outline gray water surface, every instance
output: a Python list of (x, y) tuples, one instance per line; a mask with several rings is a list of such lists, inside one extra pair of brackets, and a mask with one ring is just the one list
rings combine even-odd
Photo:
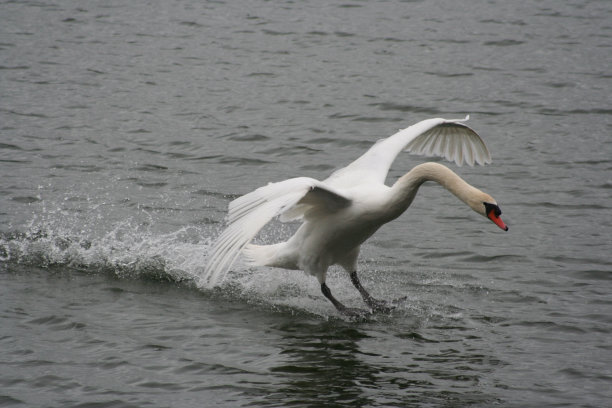
[[(351, 1), (105, 2), (9, 2), (0, 5), (0, 405), (36, 407), (200, 407), (219, 406), (374, 407), (405, 406), (604, 407), (612, 400), (612, 200), (612, 3), (607, 1)], [(321, 294), (317, 280), (300, 272), (246, 267), (238, 260), (224, 284), (211, 290), (198, 286), (212, 240), (222, 231), (228, 201), (267, 183), (301, 175), (322, 179), (359, 156), (377, 140), (428, 117), (462, 117), (466, 114), (493, 154), (491, 166), (470, 168), (446, 164), (470, 183), (496, 197), (510, 230), (507, 234), (477, 215), (438, 185), (425, 185), (406, 214), (384, 227), (363, 246), (359, 266), (364, 285), (378, 298), (406, 298), (393, 312), (358, 321), (342, 318)], [(343, 270), (332, 269), (327, 282), (335, 295), (349, 306), (364, 306)], [(287, 238), (296, 226), (273, 222), (256, 240), (270, 244)], [(390, 183), (426, 158), (400, 154), (389, 175)]]

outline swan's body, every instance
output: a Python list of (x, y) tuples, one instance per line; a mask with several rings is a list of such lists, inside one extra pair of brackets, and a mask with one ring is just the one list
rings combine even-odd
[[(398, 154), (405, 149), (418, 154), (442, 156), (461, 165), (465, 160), (469, 165), (490, 163), (490, 154), (481, 138), (461, 120), (429, 119), (418, 123), (378, 142), (362, 156), (346, 167), (335, 172), (323, 182), (310, 178), (302, 177), (269, 184), (230, 202), (228, 218), (230, 225), (220, 236), (214, 246), (204, 276), (205, 282), (211, 286), (221, 281), (236, 257), (242, 252), (251, 264), (302, 270), (318, 278), (324, 295), (342, 312), (352, 315), (356, 311), (347, 308), (334, 298), (325, 283), (327, 269), (334, 264), (338, 264), (351, 273), (351, 279), (371, 309), (384, 308), (383, 303), (372, 298), (361, 285), (356, 274), (356, 265), (360, 245), (386, 223), (398, 217), (409, 207), (421, 185), (428, 180), (439, 183), (478, 213), (491, 219), (502, 229), (508, 229), (499, 216), (501, 211), (492, 197), (467, 183), (447, 167), (431, 162), (418, 165), (398, 180), (390, 187), (384, 184), (390, 165)], [(288, 241), (266, 246), (253, 245), (249, 242), (267, 222), (280, 214), (281, 221), (302, 220), (302, 225)]]

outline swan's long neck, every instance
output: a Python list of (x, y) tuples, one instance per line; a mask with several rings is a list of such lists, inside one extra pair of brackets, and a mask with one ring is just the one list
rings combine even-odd
[(434, 181), (441, 185), (477, 212), (484, 215), (484, 209), (483, 202), (485, 201), (494, 203), (494, 200), (487, 194), (470, 185), (450, 169), (440, 164), (432, 162), (428, 162), (415, 167), (409, 172), (398, 180), (391, 188), (391, 193), (390, 206), (399, 214), (406, 210), (413, 200), (420, 186), (427, 181)]

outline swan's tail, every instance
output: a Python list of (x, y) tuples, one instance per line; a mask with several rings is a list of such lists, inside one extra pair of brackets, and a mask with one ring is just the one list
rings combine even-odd
[(285, 246), (286, 242), (283, 242), (271, 245), (258, 245), (250, 244), (245, 247), (242, 252), (247, 264), (254, 266), (277, 266), (284, 267), (283, 263), (280, 256), (281, 249)]

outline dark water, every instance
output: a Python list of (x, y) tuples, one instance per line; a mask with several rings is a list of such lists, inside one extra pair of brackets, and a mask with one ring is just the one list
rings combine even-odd
[[(612, 1), (452, 1), (208, 2), (176, 0), (171, 2), (2, 1), (0, 7), (0, 405), (29, 407), (402, 406), (604, 407), (612, 400), (612, 81)], [(342, 319), (320, 293), (316, 280), (299, 273), (235, 265), (225, 285), (213, 289), (197, 288), (211, 240), (219, 234), (228, 201), (263, 184), (299, 175), (321, 178), (357, 157), (374, 141), (425, 118), (467, 115), (492, 152), (494, 163), (486, 167), (453, 169), (498, 200), (511, 231), (505, 233), (480, 218), (437, 185), (425, 186), (406, 215), (380, 230), (363, 248), (360, 264), (364, 283), (378, 298), (408, 297), (393, 313), (357, 322)], [(337, 297), (351, 306), (362, 304), (343, 271), (333, 270), (328, 282)], [(294, 227), (274, 223), (258, 240), (271, 243), (287, 237)], [(394, 163), (391, 180), (425, 159), (403, 155)]]

